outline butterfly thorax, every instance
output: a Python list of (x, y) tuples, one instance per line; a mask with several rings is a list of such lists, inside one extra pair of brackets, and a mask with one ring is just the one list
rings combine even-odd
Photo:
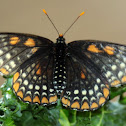
[(65, 61), (66, 51), (65, 53), (66, 49), (66, 45), (65, 40), (63, 37), (64, 36), (59, 36), (59, 38), (57, 38), (56, 46), (55, 47), (56, 50), (55, 53), (56, 51), (55, 56), (55, 63), (54, 63), (55, 65), (54, 70), (53, 81), (54, 87), (59, 95), (60, 95), (66, 86), (66, 72)]

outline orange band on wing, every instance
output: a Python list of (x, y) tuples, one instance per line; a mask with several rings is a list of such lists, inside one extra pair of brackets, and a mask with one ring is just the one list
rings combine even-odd
[(110, 47), (111, 46), (106, 46), (104, 49), (104, 50), (107, 54), (112, 55), (114, 54), (114, 48)]
[(40, 104), (40, 100), (38, 96), (34, 96), (36, 97), (33, 99), (33, 102), (38, 103)]
[(119, 80), (115, 80), (115, 81), (111, 83), (111, 86), (115, 86), (121, 83), (120, 82)]
[(17, 97), (18, 96), (23, 99), (23, 93), (24, 92), (20, 91), (17, 93)]
[(86, 50), (96, 53), (104, 52), (103, 51), (98, 49), (96, 46), (97, 45), (89, 45), (88, 49)]
[(35, 41), (32, 39), (30, 38), (23, 44), (30, 47), (34, 47), (35, 45)]
[(50, 96), (49, 101), (50, 103), (58, 101), (57, 100), (57, 96), (56, 95), (51, 97)]
[(62, 101), (62, 103), (68, 106), (70, 106), (70, 101), (67, 99), (63, 97), (61, 101)]
[(13, 84), (13, 88), (15, 92), (17, 92), (19, 88), (20, 85), (19, 82), (17, 82)]
[(89, 109), (89, 104), (86, 102), (85, 101), (81, 107), (82, 111), (84, 109), (86, 109), (84, 110)]
[(11, 37), (10, 39), (10, 43), (11, 45), (15, 45), (15, 44), (19, 43), (20, 39), (17, 37)]
[(13, 79), (13, 83), (15, 83), (19, 76), (19, 72), (16, 72), (14, 75)]
[(71, 108), (75, 108), (80, 109), (80, 106), (79, 102), (75, 101), (77, 102), (74, 102), (71, 106)]
[(98, 108), (98, 104), (94, 102), (93, 104), (92, 102), (91, 109), (96, 108)]
[(121, 81), (124, 82), (126, 82), (126, 76), (123, 76)]
[(49, 103), (48, 99), (45, 97), (43, 97), (41, 101), (41, 103)]
[(2, 68), (1, 67), (0, 72), (6, 75), (10, 73), (4, 68)]
[(100, 105), (102, 104), (106, 101), (104, 97), (100, 97), (99, 101), (99, 105)]
[(106, 99), (109, 95), (109, 90), (106, 88), (104, 88), (103, 91), (104, 96)]
[(24, 98), (24, 101), (32, 102), (31, 98), (32, 97), (28, 96)]

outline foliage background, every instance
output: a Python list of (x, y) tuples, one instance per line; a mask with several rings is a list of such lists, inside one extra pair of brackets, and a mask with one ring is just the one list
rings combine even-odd
[(110, 99), (112, 99), (119, 95), (120, 96), (118, 101), (113, 102), (109, 102), (101, 108), (96, 111), (90, 112), (79, 112), (72, 110), (65, 109), (61, 104), (59, 99), (57, 104), (58, 105), (56, 105), (49, 107), (44, 107), (36, 105), (32, 105), (25, 103), (24, 103), (17, 98), (14, 94), (11, 88), (12, 82), (12, 77), (9, 78), (8, 77), (6, 83), (2, 85), (1, 89), (3, 97), (3, 98), (0, 99), (0, 124), (3, 126), (126, 126), (126, 96), (123, 95), (124, 92), (126, 92), (126, 86), (118, 88), (112, 88), (111, 92)]

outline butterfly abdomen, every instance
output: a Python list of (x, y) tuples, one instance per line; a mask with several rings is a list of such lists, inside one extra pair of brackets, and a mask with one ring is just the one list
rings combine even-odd
[(57, 42), (55, 47), (56, 51), (55, 56), (55, 61), (54, 65), (55, 64), (54, 70), (53, 81), (54, 87), (56, 90), (58, 92), (56, 93), (60, 95), (66, 86), (66, 71), (65, 60), (65, 56), (66, 46), (65, 41), (63, 37), (59, 37), (57, 40)]

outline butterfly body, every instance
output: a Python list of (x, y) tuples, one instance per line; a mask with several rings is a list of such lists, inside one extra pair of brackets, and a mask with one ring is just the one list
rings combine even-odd
[(15, 94), (24, 102), (32, 103), (43, 105), (49, 105), (57, 103), (57, 95), (60, 95), (61, 101), (63, 105), (68, 108), (80, 111), (96, 110), (97, 109), (105, 104), (109, 97), (110, 91), (110, 87), (116, 87), (126, 84), (126, 46), (118, 44), (108, 42), (92, 40), (80, 40), (71, 42), (66, 44), (63, 36), (59, 36), (56, 43), (54, 43), (50, 40), (46, 38), (34, 35), (18, 33), (0, 33), (0, 73), (3, 75), (9, 75), (14, 73), (13, 82), (12, 88), (13, 88)]
[(66, 72), (66, 65), (65, 61), (66, 62), (65, 60), (67, 52), (66, 51), (67, 46), (65, 42), (65, 38), (64, 40), (63, 36), (59, 36), (59, 38), (57, 38), (57, 40), (55, 48), (56, 52), (55, 50), (55, 63), (54, 63), (55, 65), (54, 70), (54, 74), (53, 81), (54, 87), (56, 90), (58, 95), (60, 95), (65, 88), (66, 86), (66, 75), (67, 77)]

